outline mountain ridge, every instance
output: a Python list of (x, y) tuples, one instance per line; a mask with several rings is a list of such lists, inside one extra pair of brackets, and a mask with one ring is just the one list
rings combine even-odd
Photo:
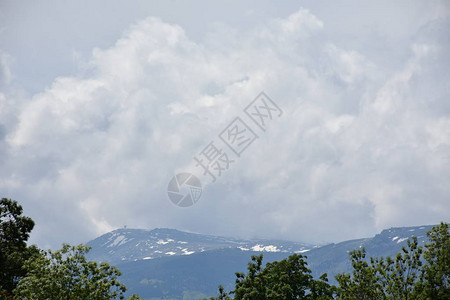
[(121, 263), (125, 261), (131, 261), (160, 258), (160, 257), (176, 255), (185, 255), (217, 249), (230, 248), (238, 248), (244, 251), (271, 252), (301, 253), (318, 246), (299, 242), (279, 240), (253, 239), (241, 239), (219, 236), (185, 232), (175, 229), (166, 228), (144, 229), (136, 229), (120, 228), (105, 234), (87, 243), (92, 249), (89, 254), (89, 258), (98, 261), (103, 261), (114, 264)]
[[(145, 299), (180, 299), (184, 300), (206, 298), (217, 295), (217, 287), (220, 283), (228, 290), (233, 289), (236, 270), (244, 273), (252, 255), (264, 254), (264, 263), (285, 258), (295, 253), (300, 253), (305, 256), (314, 277), (327, 273), (331, 284), (335, 283), (334, 276), (343, 272), (350, 272), (349, 251), (365, 247), (368, 256), (395, 256), (412, 236), (416, 236), (420, 246), (426, 242), (426, 232), (436, 225), (423, 225), (410, 227), (390, 227), (371, 237), (350, 240), (318, 246), (305, 244), (298, 242), (267, 240), (249, 240), (190, 233), (168, 228), (142, 229), (131, 229), (121, 228), (103, 235), (87, 243), (92, 249), (87, 259), (109, 262), (117, 266), (123, 273), (121, 279), (129, 289), (129, 293), (136, 293)], [(149, 258), (152, 253), (158, 254)]]

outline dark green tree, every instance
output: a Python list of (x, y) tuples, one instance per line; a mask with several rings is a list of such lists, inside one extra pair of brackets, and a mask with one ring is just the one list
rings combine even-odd
[(414, 292), (415, 287), (420, 275), (422, 263), (421, 258), (422, 252), (422, 248), (418, 246), (418, 242), (416, 237), (412, 237), (412, 239), (407, 241), (407, 247), (402, 247), (402, 252), (398, 253), (394, 259), (388, 257), (385, 259), (372, 259), (372, 263), (374, 261), (380, 276), (380, 280), (385, 298), (390, 299), (415, 299)]
[(225, 292), (225, 290), (222, 285), (219, 285), (219, 296), (217, 297), (210, 297), (210, 300), (230, 300), (233, 298), (229, 297), (229, 293)]
[(34, 226), (34, 221), (30, 218), (22, 215), (23, 211), (22, 206), (15, 201), (3, 197), (0, 201), (0, 294), (5, 298), (9, 296), (18, 283), (21, 277), (26, 276), (26, 271), (23, 267), (24, 262), (34, 255), (37, 255), (39, 251), (36, 246), (27, 247), (26, 241), (28, 240), (30, 233)]
[(450, 240), (449, 227), (447, 223), (441, 223), (440, 225), (432, 228), (427, 234), (429, 242), (425, 244), (425, 249), (420, 247), (416, 237), (412, 237), (397, 255), (393, 258), (388, 257), (384, 258), (366, 258), (366, 252), (364, 248), (356, 250), (350, 252), (350, 259), (353, 270), (351, 274), (340, 274), (335, 277), (340, 286), (336, 287), (329, 285), (326, 274), (322, 275), (319, 280), (314, 280), (307, 265), (305, 256), (295, 254), (284, 260), (268, 263), (263, 267), (263, 255), (252, 256), (247, 273), (236, 273), (237, 278), (234, 290), (228, 293), (220, 286), (219, 291), (219, 297), (210, 299), (217, 300), (229, 300), (232, 294), (236, 300), (307, 299), (313, 299), (326, 300), (330, 299), (373, 300), (381, 299), (386, 300), (400, 299), (405, 300), (450, 300), (450, 288), (449, 284), (450, 270)]
[(402, 251), (393, 259), (389, 257), (385, 258), (370, 258), (369, 262), (365, 258), (365, 249), (350, 251), (350, 257), (353, 269), (352, 274), (340, 274), (336, 276), (339, 286), (339, 299), (434, 299), (450, 299), (449, 279), (450, 267), (450, 244), (448, 224), (442, 223), (434, 228), (427, 233), (429, 243), (425, 244), (425, 250), (418, 246), (418, 239), (414, 237), (407, 241), (407, 247), (402, 247)]
[(423, 267), (419, 282), (416, 285), (416, 297), (423, 299), (450, 299), (450, 286), (449, 282), (450, 278), (450, 242), (449, 225), (446, 223), (442, 222), (437, 226), (432, 228), (427, 234), (429, 242), (425, 244), (425, 250), (423, 256), (426, 262)]
[(267, 293), (267, 299), (304, 299), (310, 291), (313, 280), (310, 269), (307, 268), (307, 263), (304, 256), (298, 254), (290, 256), (286, 259), (276, 262), (267, 263), (264, 272), (270, 287)]
[(249, 299), (247, 300), (265, 299), (266, 295), (266, 290), (268, 287), (262, 265), (263, 255), (253, 255), (251, 258), (251, 262), (248, 263), (248, 273), (246, 274), (239, 272), (236, 273), (236, 284), (235, 289), (233, 293), (235, 294), (235, 299)]
[(288, 300), (299, 299), (333, 299), (334, 289), (328, 284), (326, 274), (322, 275), (320, 280), (314, 280), (307, 266), (306, 257), (299, 254), (294, 254), (283, 260), (268, 263), (263, 268), (263, 255), (256, 256), (252, 256), (247, 268), (248, 270), (247, 274), (236, 272), (236, 280), (235, 289), (229, 293), (224, 292), (223, 287), (219, 286), (219, 297), (210, 299), (222, 300), (231, 299), (229, 295), (234, 294), (234, 300), (267, 300), (284, 299)]
[(383, 299), (382, 294), (382, 289), (377, 269), (373, 261), (369, 263), (365, 258), (366, 256), (366, 252), (364, 248), (358, 250), (354, 250), (349, 253), (352, 267), (353, 268), (352, 275), (348, 274), (340, 274), (335, 277), (339, 284), (339, 298), (344, 299), (358, 299), (362, 300), (369, 299)]
[[(110, 299), (124, 299), (124, 294), (126, 287), (117, 280), (121, 274), (118, 269), (106, 263), (99, 264), (93, 261), (87, 261), (85, 255), (89, 251), (89, 247), (83, 245), (73, 246), (64, 243), (62, 249), (55, 251), (43, 251), (41, 256), (32, 258), (26, 262), (25, 266), (28, 271), (28, 275), (21, 279), (14, 293), (22, 299), (66, 299), (70, 300), (81, 299), (103, 300)], [(135, 294), (131, 299), (140, 299)]]
[(413, 237), (412, 240), (408, 240), (408, 246), (402, 248), (402, 252), (398, 253), (394, 259), (387, 257), (365, 259), (366, 254), (365, 249), (350, 251), (350, 257), (353, 269), (352, 275), (348, 274), (340, 274), (336, 276), (339, 286), (339, 299), (415, 299), (414, 293), (415, 285), (419, 278), (422, 264), (421, 259), (422, 250), (418, 245), (417, 238)]
[(311, 291), (310, 297), (311, 299), (324, 300), (334, 299), (334, 296), (337, 295), (337, 290), (336, 286), (328, 284), (328, 278), (326, 272), (319, 277), (319, 280), (313, 280), (310, 287)]

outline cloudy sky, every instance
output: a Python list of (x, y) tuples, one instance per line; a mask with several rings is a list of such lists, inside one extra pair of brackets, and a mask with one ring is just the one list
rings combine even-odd
[[(6, 1), (0, 1), (0, 196), (18, 200), (37, 224), (30, 240), (42, 247), (57, 247), (63, 242), (80, 243), (125, 225), (135, 228), (167, 227), (196, 232), (248, 238), (273, 238), (312, 242), (332, 242), (373, 235), (387, 227), (431, 224), (450, 220), (450, 6), (448, 1), (316, 1), (228, 1), (86, 1)], [(265, 131), (252, 127), (258, 137), (214, 183), (208, 184), (206, 176), (198, 175), (204, 187), (200, 201), (188, 208), (177, 207), (168, 200), (167, 185), (173, 175), (180, 172), (195, 172), (193, 160), (212, 140), (220, 146), (218, 135), (263, 90), (283, 111), (283, 115), (272, 120)]]

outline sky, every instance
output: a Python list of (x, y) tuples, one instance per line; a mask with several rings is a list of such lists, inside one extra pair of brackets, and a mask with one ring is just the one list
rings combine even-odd
[[(2, 0), (0, 4), (0, 196), (17, 200), (36, 224), (29, 241), (43, 248), (57, 248), (64, 242), (79, 244), (120, 227), (151, 229), (165, 227), (194, 232), (246, 238), (284, 239), (311, 243), (332, 242), (372, 236), (389, 227), (435, 224), (450, 218), (450, 2), (437, 0), (389, 1), (234, 1), (29, 1)], [(190, 207), (178, 207), (169, 200), (167, 189), (172, 176), (185, 172), (194, 174), (203, 184), (199, 201)], [(219, 136), (237, 116), (256, 136), (252, 143), (237, 157)], [(233, 161), (214, 181), (194, 162), (212, 142)], [(243, 111), (263, 91), (280, 109), (262, 130)]]

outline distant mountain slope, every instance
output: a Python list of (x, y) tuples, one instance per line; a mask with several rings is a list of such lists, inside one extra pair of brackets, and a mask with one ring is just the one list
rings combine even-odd
[[(374, 237), (341, 242), (318, 247), (308, 246), (302, 243), (275, 241), (251, 241), (182, 232), (171, 229), (155, 229), (150, 231), (131, 229), (120, 229), (104, 235), (88, 243), (93, 248), (89, 258), (114, 263), (123, 273), (121, 279), (129, 289), (130, 293), (137, 293), (145, 299), (197, 299), (216, 295), (218, 285), (222, 283), (229, 291), (234, 285), (236, 271), (245, 271), (251, 255), (264, 253), (264, 262), (280, 260), (294, 253), (300, 251), (307, 256), (308, 265), (316, 277), (325, 272), (329, 274), (330, 281), (334, 283), (334, 275), (344, 272), (348, 272), (350, 268), (348, 252), (361, 247), (365, 247), (369, 256), (393, 256), (400, 251), (402, 246), (406, 245), (408, 239), (416, 235), (421, 244), (425, 241), (426, 233), (433, 226), (419, 226), (386, 229)], [(252, 248), (259, 251), (246, 250)]]
[(246, 251), (273, 252), (283, 252), (290, 253), (306, 251), (313, 248), (315, 246), (303, 243), (284, 241), (256, 240), (245, 240), (184, 232), (172, 229), (160, 228), (151, 230), (133, 229), (119, 229), (103, 235), (87, 243), (92, 249), (89, 254), (89, 259), (108, 262), (112, 264), (116, 264), (130, 261), (154, 259), (167, 256), (188, 255), (196, 253), (218, 249), (229, 248), (240, 249)]
[(351, 269), (348, 252), (352, 250), (364, 247), (368, 257), (394, 256), (401, 251), (402, 247), (407, 245), (407, 240), (413, 236), (417, 237), (420, 245), (422, 245), (426, 239), (426, 232), (430, 230), (433, 226), (418, 226), (414, 227), (408, 227), (392, 228), (384, 230), (379, 234), (375, 235), (373, 238), (369, 238), (346, 241), (340, 243), (327, 245), (317, 248), (305, 253), (308, 257), (308, 264), (315, 276), (319, 276), (324, 273), (328, 273), (330, 281), (334, 282), (334, 276), (343, 272), (349, 272)]
[[(187, 256), (179, 256), (163, 257), (158, 259), (129, 262), (117, 265), (123, 273), (121, 280), (132, 292), (138, 294), (146, 299), (198, 299), (216, 295), (218, 290), (218, 285), (222, 284), (227, 290), (231, 290), (234, 286), (235, 276), (236, 271), (246, 272), (247, 265), (250, 259), (251, 255), (260, 254), (260, 252), (248, 251), (244, 251), (234, 248), (228, 248), (226, 249), (219, 249), (197, 253)], [(288, 253), (280, 252), (268, 252), (264, 253), (265, 261), (282, 260)]]

